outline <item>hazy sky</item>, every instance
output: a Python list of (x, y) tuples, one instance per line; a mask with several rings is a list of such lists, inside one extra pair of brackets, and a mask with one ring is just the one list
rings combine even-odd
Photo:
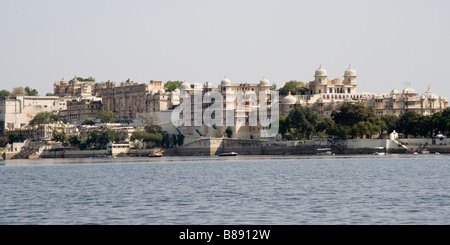
[(152, 80), (185, 80), (191, 83), (209, 81), (217, 86), (225, 75), (234, 83), (244, 82), (256, 83), (264, 76), (280, 87), (288, 80), (311, 81), (317, 68), (322, 64), (327, 71), (329, 78), (342, 77), (349, 64), (357, 71), (358, 92), (371, 92), (388, 93), (395, 88), (401, 91), (407, 82), (420, 93), (425, 92), (429, 84), (435, 93), (450, 98), (450, 9), (450, 0), (370, 0), (269, 1), (223, 0), (163, 0), (159, 1), (143, 0), (0, 0), (0, 88), (9, 90), (18, 86), (29, 86), (38, 90), (42, 94), (53, 91), (53, 83), (64, 77), (67, 81), (75, 76), (95, 77), (98, 82), (107, 80), (122, 82), (129, 78), (136, 82), (143, 83)]

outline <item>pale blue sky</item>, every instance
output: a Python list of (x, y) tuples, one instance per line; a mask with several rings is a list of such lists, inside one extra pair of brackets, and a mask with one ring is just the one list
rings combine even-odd
[(74, 76), (95, 77), (97, 81), (111, 81), (122, 82), (129, 78), (137, 82), (147, 82), (151, 80), (185, 80), (191, 83), (210, 81), (217, 86), (225, 75), (233, 82), (258, 82), (264, 76), (279, 86), (290, 80), (312, 81), (314, 72), (322, 63), (330, 78), (342, 77), (349, 64), (358, 72), (358, 92), (389, 92), (395, 88), (401, 91), (408, 82), (420, 93), (426, 91), (428, 84), (436, 94), (450, 98), (450, 84), (448, 80), (450, 67), (450, 1), (442, 0), (323, 0), (319, 1), (207, 0), (164, 0), (160, 1), (142, 0), (0, 0), (0, 89), (11, 89), (18, 86), (31, 86), (41, 93), (52, 92), (54, 83), (64, 77), (67, 81)]

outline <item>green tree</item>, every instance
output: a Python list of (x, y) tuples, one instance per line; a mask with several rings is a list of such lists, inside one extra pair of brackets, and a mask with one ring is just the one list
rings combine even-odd
[(70, 144), (70, 145), (75, 146), (75, 147), (80, 145), (81, 143), (81, 141), (77, 138), (79, 137), (73, 136), (69, 138), (68, 141)]
[(31, 88), (27, 86), (28, 87), (24, 87), (26, 88), (24, 89), (27, 96), (36, 96), (38, 95), (38, 91), (35, 89), (31, 89)]
[(288, 131), (288, 126), (286, 122), (286, 118), (280, 115), (279, 118), (279, 135), (280, 133), (283, 137)]
[(162, 139), (161, 144), (162, 146), (167, 148), (172, 147), (174, 143), (173, 141), (173, 137), (172, 137), (168, 134), (167, 133), (163, 133), (162, 135)]
[(9, 137), (9, 143), (11, 143), (11, 144), (15, 142), (23, 142), (25, 139), (24, 135), (21, 133), (15, 132), (11, 132), (13, 133), (9, 134), (8, 139)]
[(397, 115), (393, 114), (390, 114), (386, 115), (381, 115), (380, 118), (384, 123), (385, 127), (381, 130), (386, 130), (388, 135), (389, 134), (392, 133), (396, 128), (399, 117)]
[(318, 122), (316, 126), (316, 132), (328, 135), (334, 135), (331, 133), (335, 132), (333, 130), (335, 126), (335, 124), (334, 120), (330, 117), (318, 117)]
[(157, 125), (146, 125), (145, 127), (145, 131), (150, 134), (153, 134), (162, 133), (162, 130), (161, 126)]
[(0, 135), (0, 147), (5, 147), (8, 143), (10, 140), (8, 136), (4, 135)]
[(347, 137), (347, 136), (352, 134), (352, 130), (350, 126), (347, 126), (339, 124), (335, 124), (335, 127), (331, 130), (332, 134), (333, 135), (337, 136), (342, 139), (348, 138)]
[(1, 90), (0, 93), (0, 99), (9, 97), (10, 96), (10, 92), (6, 90)]
[(286, 118), (286, 122), (292, 134), (297, 138), (304, 139), (308, 139), (312, 138), (312, 134), (314, 131), (319, 121), (318, 116), (309, 108), (299, 106), (292, 110), (291, 110), (289, 114)]
[(85, 78), (81, 77), (77, 77), (77, 80), (80, 81), (91, 82), (95, 82), (95, 78), (91, 77)]
[(350, 129), (350, 133), (352, 137), (352, 138), (356, 138), (356, 136), (360, 136), (358, 137), (363, 138), (365, 135), (366, 137), (367, 138), (371, 138), (371, 136), (379, 132), (380, 131), (380, 127), (377, 125), (375, 125), (370, 122), (363, 121), (359, 121), (359, 122), (353, 125)]
[(15, 87), (10, 94), (10, 96), (20, 96), (27, 95), (25, 89), (22, 87)]
[(433, 135), (433, 130), (434, 132), (432, 121), (432, 117), (431, 115), (427, 115), (419, 114), (418, 121), (418, 126), (417, 130), (418, 134), (424, 137), (432, 137)]
[(32, 126), (35, 126), (41, 124), (50, 124), (55, 122), (58, 120), (58, 116), (55, 114), (51, 112), (41, 112), (37, 114), (36, 114), (29, 124)]
[(85, 119), (82, 124), (83, 125), (91, 125), (91, 126), (96, 124), (95, 121), (87, 119)]
[(284, 96), (289, 94), (289, 92), (294, 95), (295, 94), (307, 94), (309, 90), (309, 88), (302, 82), (292, 80), (290, 81), (285, 83), (285, 85), (278, 90), (280, 95), (284, 95)]
[(342, 138), (347, 138), (345, 137), (350, 136), (355, 139), (357, 136), (362, 137), (365, 135), (369, 138), (373, 135), (379, 133), (386, 127), (385, 123), (375, 112), (373, 108), (364, 107), (363, 105), (351, 104), (345, 104), (341, 107), (339, 112), (334, 111), (331, 116), (335, 122), (337, 126), (332, 130), (333, 134), (338, 136)]
[(228, 138), (231, 138), (232, 137), (232, 133), (233, 133), (231, 128), (229, 127), (227, 127), (225, 131), (225, 133), (226, 133)]
[(133, 132), (133, 133), (130, 138), (131, 141), (139, 140), (143, 141), (146, 137), (148, 134), (147, 132), (143, 131), (137, 131)]
[(114, 112), (110, 111), (101, 110), (96, 116), (96, 118), (100, 120), (101, 123), (112, 123), (116, 122), (116, 114)]
[(54, 131), (53, 129), (52, 136), (52, 140), (63, 143), (65, 143), (67, 139), (66, 133), (64, 129), (61, 131), (55, 129)]
[(434, 113), (432, 116), (431, 122), (433, 126), (434, 132), (435, 130), (434, 134), (437, 134), (438, 132), (442, 132), (440, 133), (447, 135), (450, 133), (450, 107), (448, 107), (441, 112)]
[(163, 141), (163, 137), (162, 130), (161, 126), (157, 125), (146, 125), (144, 129), (144, 130), (137, 131), (132, 134), (131, 139), (132, 141), (137, 140), (139, 140), (148, 143), (152, 142), (156, 145), (161, 145)]
[(120, 134), (113, 130), (108, 129), (103, 131), (98, 130), (94, 130), (91, 134), (88, 135), (86, 142), (86, 144), (96, 149), (105, 149), (107, 144), (110, 142), (114, 142), (120, 140)]
[(179, 88), (182, 83), (182, 81), (167, 81), (164, 85), (164, 87), (166, 91), (167, 92), (171, 92), (178, 88)]
[(380, 119), (375, 113), (374, 109), (355, 104), (345, 104), (341, 107), (339, 112), (333, 112), (331, 116), (337, 124), (345, 125), (348, 126), (352, 126), (357, 123), (361, 121), (367, 121), (377, 125)]
[(420, 114), (415, 111), (409, 111), (407, 112), (402, 114), (399, 118), (397, 126), (398, 130), (405, 135), (407, 139), (409, 135), (413, 135), (415, 138), (419, 131), (418, 129), (419, 123), (419, 115)]

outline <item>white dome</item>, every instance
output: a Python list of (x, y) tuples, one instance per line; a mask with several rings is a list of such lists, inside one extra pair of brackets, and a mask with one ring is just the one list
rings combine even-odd
[(225, 76), (225, 77), (221, 82), (221, 86), (230, 86), (231, 85), (231, 81)]
[(287, 96), (283, 98), (282, 103), (285, 104), (295, 104), (296, 102), (297, 101), (295, 97), (291, 95), (290, 91), (289, 94)]
[(348, 69), (345, 71), (344, 76), (356, 76), (356, 72), (351, 66), (351, 64)]
[(398, 90), (397, 89), (393, 89), (391, 92), (391, 94), (399, 94)]
[(414, 94), (416, 93), (414, 89), (412, 87), (408, 86), (403, 90), (403, 92), (401, 93), (406, 94)]
[(180, 90), (187, 90), (191, 89), (191, 88), (190, 84), (185, 81), (180, 85)]
[(261, 81), (260, 82), (260, 86), (270, 86), (270, 84), (269, 80), (264, 77), (263, 77)]
[(321, 64), (320, 66), (315, 72), (315, 76), (327, 76), (327, 72), (326, 71), (322, 66)]
[(158, 90), (159, 94), (164, 94), (165, 92), (166, 91), (162, 88)]

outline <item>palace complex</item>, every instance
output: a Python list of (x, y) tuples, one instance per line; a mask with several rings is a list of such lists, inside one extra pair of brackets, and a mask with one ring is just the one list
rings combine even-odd
[[(54, 83), (54, 96), (17, 96), (0, 99), (0, 130), (15, 130), (25, 128), (37, 113), (45, 111), (57, 113), (60, 121), (64, 123), (80, 124), (86, 119), (95, 120), (97, 114), (102, 110), (116, 112), (117, 122), (137, 127), (149, 124), (159, 124), (165, 132), (195, 137), (225, 137), (229, 134), (236, 138), (260, 138), (268, 128), (258, 117), (253, 122), (254, 108), (265, 108), (270, 118), (273, 102), (270, 92), (270, 82), (265, 78), (261, 79), (259, 83), (233, 83), (226, 76), (216, 88), (211, 82), (201, 83), (193, 83), (183, 82), (180, 87), (171, 92), (165, 91), (163, 81), (153, 80), (146, 83), (135, 83), (129, 79), (125, 82), (117, 83), (109, 81), (105, 82), (96, 82), (92, 80), (80, 80), (75, 77), (68, 82), (63, 79)], [(279, 97), (279, 114), (286, 117), (291, 110), (299, 106), (311, 108), (315, 113), (324, 116), (330, 116), (333, 111), (338, 110), (343, 104), (348, 103), (360, 104), (374, 109), (376, 113), (381, 115), (390, 114), (398, 115), (410, 111), (414, 111), (427, 115), (443, 110), (448, 107), (448, 100), (432, 92), (430, 88), (420, 96), (412, 87), (408, 86), (401, 91), (393, 90), (389, 93), (382, 94), (368, 93), (361, 93), (357, 91), (357, 77), (356, 72), (351, 66), (346, 69), (342, 78), (329, 79), (326, 71), (322, 65), (315, 71), (314, 80), (305, 84), (299, 83), (306, 87), (302, 94), (289, 94)], [(204, 114), (213, 103), (212, 100), (204, 100), (209, 91), (221, 95), (223, 99), (220, 105), (223, 120), (232, 118), (234, 125), (216, 123), (209, 125), (202, 124), (196, 113)], [(201, 104), (198, 109), (192, 105), (191, 110), (183, 114), (183, 121), (188, 120), (192, 123), (175, 127), (172, 123), (171, 118), (173, 111), (185, 101), (182, 94), (189, 91), (191, 104), (198, 100), (194, 93), (200, 94)], [(266, 95), (263, 99), (258, 96), (261, 92)], [(243, 93), (243, 100), (235, 100)], [(127, 127), (127, 134), (131, 133)]]
[(356, 89), (357, 84), (356, 77), (356, 71), (350, 66), (344, 73), (343, 79), (339, 78), (329, 79), (326, 71), (321, 65), (315, 72), (315, 80), (308, 83), (309, 94), (305, 95), (294, 95), (290, 94), (284, 97), (280, 106), (280, 115), (287, 116), (291, 110), (297, 106), (309, 107), (316, 113), (323, 116), (330, 116), (334, 110), (338, 110), (345, 103), (350, 103), (361, 104), (367, 107), (373, 108), (377, 114), (394, 114), (399, 115), (408, 111), (415, 111), (421, 114), (428, 115), (443, 110), (448, 107), (448, 99), (437, 95), (430, 90), (430, 86), (424, 94), (420, 95), (410, 86), (407, 86), (400, 92), (394, 89), (389, 93), (382, 94), (368, 93), (358, 93)]

